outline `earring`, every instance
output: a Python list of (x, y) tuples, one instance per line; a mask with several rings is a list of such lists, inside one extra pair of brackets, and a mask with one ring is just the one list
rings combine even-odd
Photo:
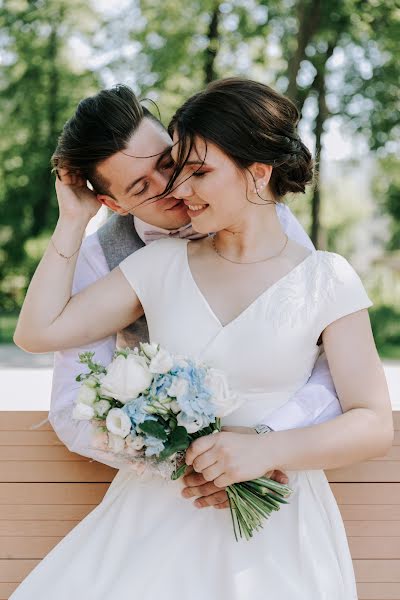
[(263, 179), (260, 183), (256, 184), (255, 189), (256, 193), (258, 193), (263, 190), (266, 186), (265, 180), (264, 182)]

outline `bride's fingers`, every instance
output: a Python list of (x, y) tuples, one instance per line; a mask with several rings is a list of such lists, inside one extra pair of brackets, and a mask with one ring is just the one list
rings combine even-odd
[(193, 460), (193, 469), (198, 473), (203, 473), (204, 478), (204, 469), (212, 465), (217, 462), (218, 458), (217, 454), (214, 448), (211, 448)]
[[(206, 468), (202, 473), (204, 477), (207, 481), (213, 481), (218, 478), (222, 476), (224, 471), (223, 466), (221, 463), (217, 462), (216, 463)], [(221, 486), (216, 486), (219, 487), (223, 487)]]
[(190, 466), (197, 457), (213, 447), (216, 442), (216, 438), (221, 434), (212, 434), (205, 436), (201, 437), (192, 442), (186, 452), (185, 459), (186, 464)]

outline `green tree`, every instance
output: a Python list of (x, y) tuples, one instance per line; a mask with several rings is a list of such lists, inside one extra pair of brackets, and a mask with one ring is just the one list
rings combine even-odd
[(50, 158), (63, 125), (81, 98), (97, 89), (99, 77), (82, 69), (79, 64), (73, 62), (73, 45), (81, 37), (92, 35), (98, 22), (92, 10), (81, 0), (54, 0), (50, 2), (18, 0), (4, 1), (0, 9), (0, 42), (5, 64), (0, 77), (0, 121), (2, 133), (0, 144), (0, 208), (2, 215), (2, 223), (0, 229), (0, 298), (3, 311), (16, 310), (20, 304), (25, 288), (39, 257), (40, 251), (31, 240), (38, 239), (51, 229), (56, 219), (57, 207), (54, 191), (54, 178), (50, 170)]

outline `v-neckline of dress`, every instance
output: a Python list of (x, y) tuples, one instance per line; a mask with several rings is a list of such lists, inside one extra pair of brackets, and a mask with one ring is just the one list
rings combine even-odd
[(242, 318), (251, 308), (278, 286), (307, 262), (310, 258), (315, 256), (320, 251), (312, 251), (299, 263), (288, 272), (264, 290), (241, 311), (240, 311), (238, 315), (225, 324), (223, 324), (221, 320), (217, 315), (199, 286), (194, 277), (190, 266), (188, 252), (188, 245), (190, 240), (185, 240), (186, 243), (184, 247), (185, 268), (194, 288), (208, 311), (221, 330), (224, 330), (232, 325)]

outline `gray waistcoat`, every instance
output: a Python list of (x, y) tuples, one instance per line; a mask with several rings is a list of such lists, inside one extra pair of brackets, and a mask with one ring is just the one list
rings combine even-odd
[[(114, 214), (107, 221), (98, 231), (98, 237), (108, 265), (111, 271), (117, 266), (128, 256), (145, 245), (136, 232), (132, 215), (122, 216)], [(137, 346), (140, 341), (144, 342), (148, 341), (149, 337), (147, 325), (145, 317), (142, 317), (117, 335), (117, 344), (120, 348), (128, 346), (132, 347)]]

